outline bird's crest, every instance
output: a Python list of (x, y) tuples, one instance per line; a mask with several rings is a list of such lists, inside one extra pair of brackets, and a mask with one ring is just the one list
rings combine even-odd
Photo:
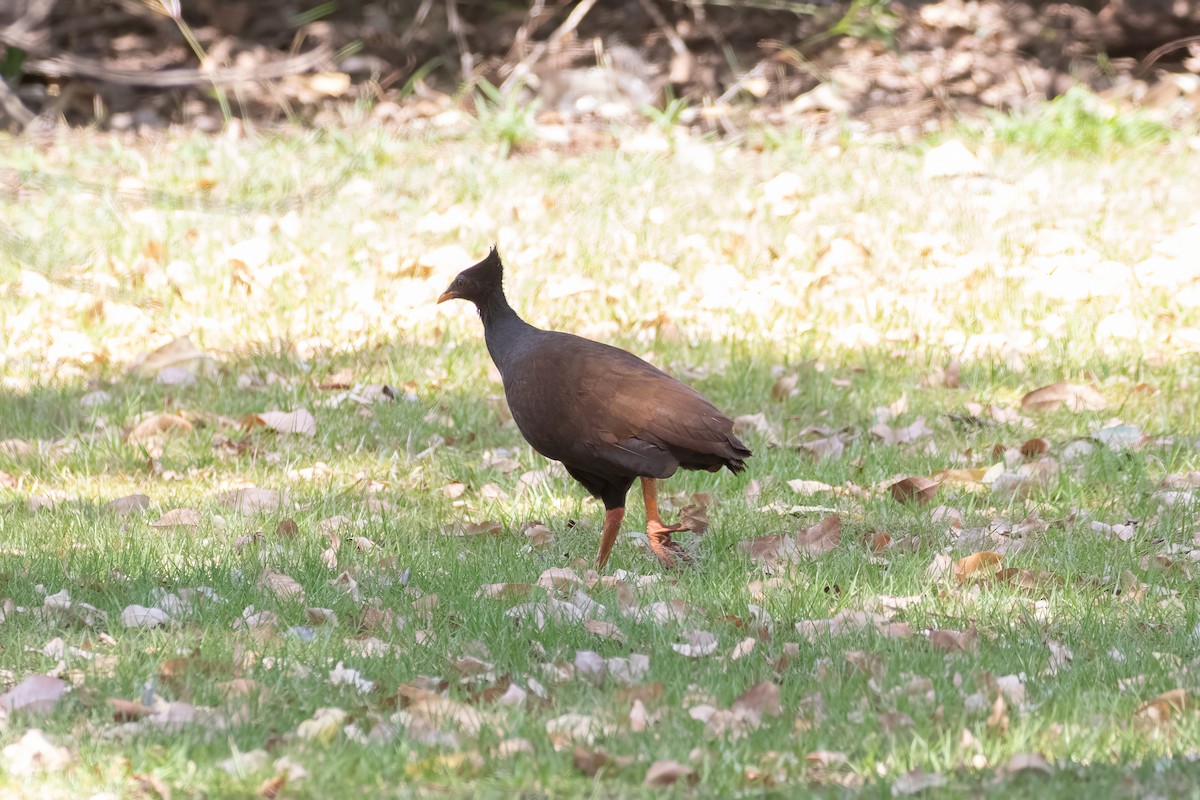
[(493, 245), (488, 255), (482, 260), (465, 271), (463, 275), (483, 286), (501, 286), (503, 278), (503, 266), (497, 245)]

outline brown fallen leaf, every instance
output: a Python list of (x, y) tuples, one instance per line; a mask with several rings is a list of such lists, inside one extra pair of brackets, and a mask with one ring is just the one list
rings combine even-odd
[(138, 701), (133, 701), (116, 698), (109, 698), (108, 702), (113, 708), (113, 719), (117, 722), (131, 722), (156, 713), (153, 709)]
[(751, 712), (763, 716), (777, 716), (782, 713), (781, 696), (779, 686), (771, 681), (764, 681), (748, 688), (734, 700), (730, 709), (735, 712)]
[(780, 376), (772, 387), (771, 392), (772, 398), (781, 402), (792, 396), (798, 395), (799, 374), (786, 374)]
[(144, 444), (173, 432), (185, 432), (193, 430), (192, 423), (180, 416), (167, 413), (158, 413), (150, 416), (138, 423), (129, 433), (126, 437), (127, 444)]
[(1052, 411), (1065, 406), (1073, 412), (1103, 410), (1107, 404), (1105, 399), (1098, 390), (1089, 385), (1078, 385), (1065, 382), (1059, 382), (1027, 392), (1022, 398), (1021, 403), (1023, 409), (1038, 411)]
[(305, 591), (300, 583), (288, 575), (266, 568), (259, 576), (258, 584), (259, 588), (274, 594), (280, 601), (290, 601), (303, 602)]
[(1007, 704), (1005, 699), (1005, 695), (1002, 691), (997, 693), (990, 713), (986, 721), (987, 727), (1000, 733), (1004, 733), (1009, 730), (1010, 722), (1007, 710)]
[(574, 750), (573, 759), (573, 767), (589, 777), (594, 777), (603, 770), (618, 771), (632, 764), (634, 759), (630, 756), (613, 756), (601, 748), (592, 749), (577, 745)]
[(584, 627), (590, 632), (604, 639), (611, 639), (617, 641), (624, 641), (626, 637), (622, 631), (614, 624), (606, 621), (594, 619), (589, 619), (584, 622)]
[(37, 728), (30, 728), (17, 741), (4, 747), (0, 754), (5, 772), (10, 776), (30, 776), (43, 772), (57, 772), (65, 770), (73, 759), (71, 751), (66, 748), (55, 745)]
[(699, 535), (703, 535), (707, 533), (709, 525), (709, 514), (708, 509), (711, 502), (710, 495), (703, 493), (694, 493), (691, 497), (691, 502), (684, 505), (679, 511), (679, 523), (686, 530)]
[(448, 525), (442, 529), (443, 535), (451, 536), (466, 537), (486, 535), (497, 535), (503, 532), (503, 526), (501, 522), (488, 520), (480, 522), (466, 522)]
[(271, 800), (277, 798), (286, 785), (289, 777), (285, 774), (281, 774), (265, 779), (259, 786), (256, 792), (257, 796)]
[(51, 712), (70, 687), (68, 683), (59, 678), (41, 674), (29, 675), (6, 693), (0, 696), (0, 707), (8, 712), (44, 713)]
[(1170, 720), (1172, 716), (1193, 707), (1187, 690), (1182, 688), (1176, 688), (1163, 693), (1157, 697), (1139, 707), (1135, 713), (1135, 717), (1157, 723), (1164, 723)]
[(127, 516), (145, 511), (149, 505), (150, 499), (147, 495), (141, 494), (132, 494), (119, 498), (115, 499), (106, 504), (106, 509), (121, 516)]
[(914, 442), (922, 438), (933, 435), (933, 431), (926, 424), (924, 417), (919, 417), (910, 425), (903, 427), (892, 427), (883, 422), (870, 427), (869, 432), (882, 440), (884, 444), (894, 445)]
[(971, 487), (987, 485), (993, 482), (996, 476), (1003, 472), (1004, 463), (998, 463), (988, 467), (970, 468), (957, 468), (941, 470), (932, 476), (932, 480), (940, 484), (944, 483), (961, 485)]
[(935, 788), (943, 786), (948, 781), (944, 775), (937, 773), (926, 773), (919, 769), (914, 769), (899, 776), (892, 784), (891, 793), (893, 797), (920, 793)]
[(814, 557), (835, 549), (840, 541), (842, 527), (840, 517), (834, 514), (792, 536), (780, 535), (770, 535), (742, 541), (737, 546), (757, 563), (769, 566), (780, 562), (794, 559), (801, 555)]
[(836, 548), (840, 541), (842, 528), (842, 524), (839, 515), (834, 514), (822, 520), (816, 524), (796, 534), (795, 539), (796, 546), (800, 552), (810, 556), (816, 556), (830, 551)]
[(965, 652), (975, 649), (979, 640), (977, 628), (972, 627), (961, 631), (946, 629), (934, 629), (929, 631), (930, 644), (946, 652)]
[(555, 541), (555, 536), (552, 530), (547, 526), (543, 524), (534, 522), (527, 525), (524, 530), (525, 537), (530, 546), (536, 549), (541, 549), (551, 545)]
[(199, 377), (216, 377), (217, 365), (210, 357), (197, 349), (187, 336), (182, 336), (171, 341), (146, 355), (132, 370), (138, 376), (144, 378), (154, 378), (165, 370), (183, 371)]
[(888, 487), (892, 497), (899, 503), (906, 503), (915, 502), (920, 505), (925, 505), (935, 496), (940, 485), (937, 481), (923, 476), (910, 476), (895, 482)]
[(656, 787), (672, 785), (681, 780), (691, 783), (697, 779), (690, 767), (673, 760), (661, 760), (653, 763), (648, 770), (643, 781), (644, 786)]
[(710, 632), (699, 630), (693, 630), (685, 633), (686, 642), (673, 644), (671, 646), (674, 651), (687, 657), (696, 658), (711, 655), (718, 647), (718, 638)]
[(279, 491), (254, 487), (245, 487), (219, 493), (215, 499), (223, 505), (241, 514), (250, 515), (260, 512), (272, 513), (280, 510), (287, 502), (286, 496)]
[(878, 554), (886, 550), (892, 544), (892, 538), (890, 534), (881, 531), (877, 531), (868, 537), (868, 545), (873, 553)]
[(849, 763), (848, 757), (844, 752), (820, 750), (808, 753), (804, 758), (805, 762), (811, 765), (825, 768)]
[(1019, 451), (1025, 458), (1036, 458), (1046, 453), (1050, 450), (1051, 444), (1047, 439), (1040, 437), (1036, 437), (1026, 441), (1020, 446)]
[(498, 583), (482, 585), (474, 596), (478, 598), (499, 599), (524, 597), (534, 588), (533, 584), (523, 583)]
[(291, 412), (271, 411), (244, 415), (240, 420), (241, 425), (247, 429), (261, 425), (280, 433), (296, 434), (311, 437), (315, 436), (317, 428), (316, 421), (312, 414), (305, 409), (297, 409)]
[(168, 511), (157, 520), (147, 523), (151, 527), (161, 528), (180, 527), (197, 527), (201, 521), (201, 514), (194, 509), (182, 508)]
[(1019, 568), (1007, 568), (996, 571), (994, 578), (996, 583), (1006, 583), (1030, 592), (1044, 592), (1049, 588), (1063, 585), (1064, 581), (1059, 577), (1045, 571), (1037, 571)]
[(1013, 755), (1000, 771), (1007, 775), (1011, 775), (1022, 772), (1039, 772), (1049, 777), (1055, 771), (1043, 755), (1035, 752), (1021, 752)]
[(994, 574), (1003, 566), (1003, 558), (1000, 554), (990, 551), (983, 551), (974, 553), (958, 560), (954, 564), (954, 572), (957, 582), (962, 583), (973, 577), (985, 577), (979, 573)]

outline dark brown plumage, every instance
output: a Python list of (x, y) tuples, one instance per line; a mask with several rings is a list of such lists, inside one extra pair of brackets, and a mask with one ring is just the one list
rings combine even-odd
[(487, 348), (502, 377), (508, 404), (518, 428), (536, 451), (563, 464), (569, 474), (606, 505), (605, 526), (597, 559), (599, 569), (604, 566), (620, 526), (628, 492), (634, 481), (641, 479), (651, 548), (666, 566), (687, 555), (669, 536), (681, 527), (663, 525), (658, 515), (655, 479), (670, 477), (677, 469), (742, 471), (752, 452), (733, 434), (733, 423), (699, 393), (629, 352), (567, 333), (541, 330), (524, 322), (508, 304), (502, 288), (503, 265), (495, 247), (484, 260), (460, 273), (438, 300), (465, 299), (474, 303), (482, 319)]

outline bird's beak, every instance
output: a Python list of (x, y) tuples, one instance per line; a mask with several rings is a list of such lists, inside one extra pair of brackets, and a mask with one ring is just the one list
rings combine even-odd
[(438, 297), (437, 302), (439, 304), (445, 301), (454, 299), (458, 299), (460, 296), (451, 289), (447, 289)]

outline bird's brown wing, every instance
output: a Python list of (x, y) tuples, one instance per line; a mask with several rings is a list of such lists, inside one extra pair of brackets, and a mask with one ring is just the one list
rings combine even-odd
[(506, 376), (506, 392), (517, 423), (535, 449), (566, 464), (602, 465), (633, 475), (668, 477), (681, 465), (696, 469), (714, 469), (750, 454), (732, 434), (732, 423), (702, 395), (627, 351), (567, 334), (546, 337), (511, 378)]

